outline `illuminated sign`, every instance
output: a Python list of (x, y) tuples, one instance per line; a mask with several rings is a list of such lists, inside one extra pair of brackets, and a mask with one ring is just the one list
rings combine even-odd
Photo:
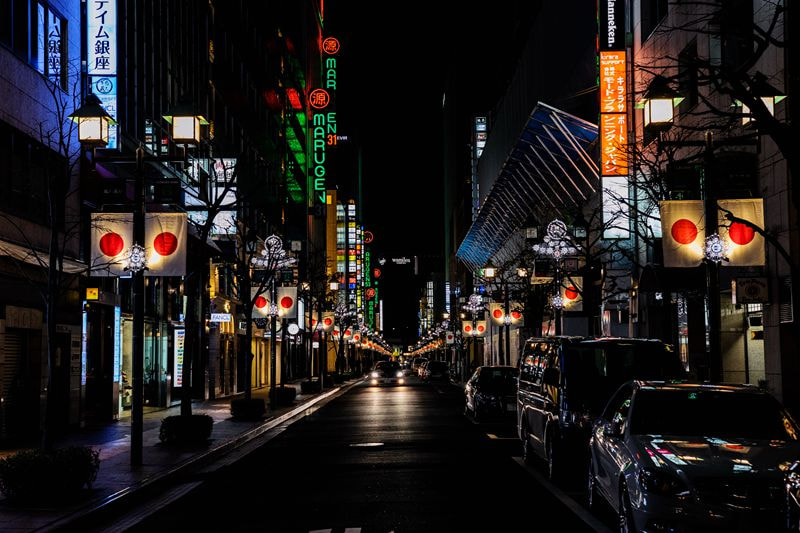
[(210, 322), (215, 323), (226, 323), (232, 321), (232, 315), (229, 313), (212, 313), (210, 318)]
[(87, 288), (86, 291), (86, 300), (99, 300), (99, 289), (97, 288)]
[[(314, 89), (308, 96), (309, 104), (314, 111), (312, 118), (311, 153), (311, 167), (309, 177), (310, 182), (309, 189), (313, 191), (313, 197), (308, 200), (323, 204), (327, 203), (326, 185), (327, 163), (326, 152), (328, 146), (334, 146), (338, 143), (336, 111), (332, 109), (333, 99), (337, 86), (337, 59), (333, 57), (326, 57), (323, 63), (323, 88)], [(339, 51), (339, 41), (332, 37), (324, 39), (322, 47), (324, 52), (331, 56)]]
[(183, 375), (184, 353), (185, 339), (185, 329), (174, 329), (174, 369), (173, 380), (175, 388), (183, 386), (183, 381), (182, 383)]
[(373, 233), (367, 230), (368, 231), (364, 231), (364, 242), (365, 244), (369, 244), (373, 242), (374, 238), (374, 237)]
[(598, 20), (599, 24), (598, 49), (600, 114), (599, 121), (600, 151), (600, 170), (603, 193), (602, 198), (602, 207), (604, 230), (602, 237), (612, 239), (625, 239), (630, 237), (628, 170), (628, 99), (627, 56), (625, 46), (625, 4), (623, 0), (601, 0), (598, 4)]
[(310, 93), (309, 98), (309, 103), (311, 107), (318, 110), (325, 109), (330, 102), (330, 95), (326, 90), (322, 89), (315, 89)]
[(328, 37), (323, 41), (322, 48), (325, 53), (329, 55), (334, 55), (339, 51), (340, 47), (340, 43), (336, 38), (332, 37)]
[(625, 0), (601, 0), (598, 2), (599, 12), (599, 30), (598, 43), (600, 50), (624, 50), (625, 46)]
[[(117, 0), (89, 0), (86, 7), (87, 11), (87, 73), (89, 77), (89, 86), (92, 92), (98, 96), (103, 107), (113, 119), (117, 119), (117, 92), (116, 88), (117, 62)], [(110, 126), (108, 148), (117, 148), (117, 126)]]
[(294, 110), (302, 110), (303, 108), (301, 100), (300, 101), (300, 96), (297, 90), (293, 88), (288, 88), (286, 92), (289, 101), (291, 105)]
[(113, 370), (114, 382), (121, 382), (121, 363), (122, 341), (121, 312), (121, 306), (114, 306), (114, 353)]

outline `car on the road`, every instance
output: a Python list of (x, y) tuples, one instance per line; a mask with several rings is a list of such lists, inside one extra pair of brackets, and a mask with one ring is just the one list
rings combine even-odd
[(412, 362), (412, 364), (411, 369), (413, 374), (418, 375), (419, 375), (419, 369), (424, 363), (428, 361), (428, 359), (423, 357), (415, 357)]
[(369, 381), (371, 385), (383, 385), (404, 384), (405, 382), (404, 376), (399, 363), (395, 361), (381, 361), (376, 363), (369, 375)]
[(685, 374), (678, 354), (668, 345), (656, 340), (621, 338), (544, 337), (528, 339), (518, 362), (519, 371), (517, 401), (517, 432), (523, 444), (523, 454), (526, 461), (531, 463), (536, 456), (546, 461), (551, 479), (572, 477), (581, 472), (573, 466), (584, 463), (592, 424), (614, 392), (624, 383), (633, 379), (667, 380), (684, 378)]
[(478, 421), (494, 417), (504, 418), (509, 416), (513, 418), (516, 414), (516, 395), (518, 368), (510, 366), (480, 366), (465, 385), (465, 413), (471, 414), (474, 420)]
[(442, 381), (449, 382), (450, 373), (448, 364), (443, 361), (430, 361), (425, 365), (422, 377), (423, 381)]
[(753, 386), (698, 383), (633, 381), (623, 385), (613, 396), (594, 426), (591, 439), (587, 490), (589, 506), (594, 506), (600, 496), (617, 512), (621, 531), (782, 531), (786, 526), (784, 475), (794, 460), (800, 458), (800, 428), (785, 409), (768, 393)]
[(424, 374), (426, 368), (430, 361), (426, 358), (420, 365), (417, 370), (417, 373), (418, 377), (422, 378)]

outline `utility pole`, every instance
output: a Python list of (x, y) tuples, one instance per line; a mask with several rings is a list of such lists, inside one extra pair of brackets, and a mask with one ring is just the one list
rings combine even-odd
[[(142, 465), (143, 459), (143, 411), (144, 339), (145, 290), (144, 277), (144, 269), (138, 269), (132, 273), (133, 279), (133, 310), (132, 357), (132, 397), (131, 420), (131, 465), (137, 467)], [(145, 235), (145, 198), (144, 175), (144, 148), (140, 145), (136, 151), (136, 165), (134, 189), (135, 199), (133, 237), (134, 243), (144, 247)]]

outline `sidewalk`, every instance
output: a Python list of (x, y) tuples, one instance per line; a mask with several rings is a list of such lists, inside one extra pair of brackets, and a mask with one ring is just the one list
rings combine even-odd
[[(134, 491), (154, 479), (160, 478), (203, 458), (218, 449), (234, 443), (257, 429), (306, 404), (312, 403), (358, 381), (353, 380), (319, 394), (300, 394), (300, 381), (285, 384), (294, 387), (299, 391), (294, 405), (268, 410), (266, 417), (259, 421), (234, 421), (230, 415), (230, 397), (211, 401), (193, 402), (193, 413), (210, 415), (214, 421), (211, 437), (208, 443), (193, 447), (165, 446), (159, 440), (160, 423), (164, 417), (180, 414), (180, 406), (145, 414), (143, 440), (143, 465), (135, 469), (130, 466), (130, 418), (99, 427), (82, 429), (60, 441), (57, 446), (87, 445), (100, 450), (100, 467), (97, 478), (92, 488), (90, 497), (75, 504), (49, 508), (18, 508), (10, 505), (0, 495), (0, 531), (30, 531), (43, 528), (80, 510)], [(253, 398), (262, 398), (267, 402), (268, 388), (253, 391)]]

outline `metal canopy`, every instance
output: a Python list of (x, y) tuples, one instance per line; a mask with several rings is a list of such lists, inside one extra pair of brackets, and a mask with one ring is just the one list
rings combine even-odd
[(598, 165), (590, 155), (590, 148), (598, 136), (598, 126), (540, 102), (535, 107), (501, 169), (465, 238), (460, 245), (456, 256), (472, 269), (476, 269), (487, 263), (530, 216), (540, 219), (547, 213), (565, 206), (585, 203), (600, 187)]

